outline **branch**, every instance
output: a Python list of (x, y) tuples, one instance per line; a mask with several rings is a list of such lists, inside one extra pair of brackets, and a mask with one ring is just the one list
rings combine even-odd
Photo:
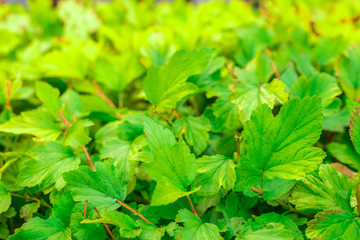
[(125, 203), (116, 199), (113, 200), (130, 211), (135, 215), (136, 215), (142, 219), (144, 221), (150, 224), (154, 224), (153, 223), (146, 219), (142, 214), (135, 210)]
[(23, 195), (12, 193), (10, 194), (15, 197), (19, 197), (25, 199), (30, 199), (34, 201), (38, 202), (42, 205), (51, 209), (52, 207), (52, 206), (48, 204), (48, 203), (43, 200), (39, 199), (38, 198), (27, 195), (28, 194)]
[(188, 200), (190, 204), (191, 209), (193, 214), (197, 216), (199, 218), (200, 218), (195, 209), (191, 200), (191, 199), (189, 195), (187, 195)]
[(235, 73), (234, 72), (232, 68), (228, 62), (225, 62), (226, 67), (231, 75), (234, 79), (239, 80)]
[[(103, 226), (108, 236), (113, 240), (115, 240), (115, 238), (112, 233), (107, 224), (106, 223), (102, 223)], [(94, 209), (100, 218), (101, 218), (101, 216), (99, 212), (96, 208), (95, 206)]]
[(85, 200), (84, 211), (83, 217), (86, 218), (87, 209), (88, 201), (89, 200)]
[(93, 171), (96, 172), (96, 170), (92, 162), (89, 154), (85, 146), (82, 146), (84, 152), (88, 161), (88, 164)]
[[(115, 104), (107, 97), (101, 89), (98, 83), (94, 80), (92, 82), (96, 90), (96, 94), (106, 102), (110, 107), (117, 108)], [(123, 117), (125, 116), (120, 113), (116, 113), (116, 116), (122, 119), (125, 118)]]
[(8, 80), (6, 80), (6, 108), (9, 109), (11, 108), (10, 102), (11, 94), (11, 82)]
[(61, 110), (59, 110), (57, 111), (61, 118), (68, 127), (72, 126), (72, 125), (66, 118), (63, 114)]

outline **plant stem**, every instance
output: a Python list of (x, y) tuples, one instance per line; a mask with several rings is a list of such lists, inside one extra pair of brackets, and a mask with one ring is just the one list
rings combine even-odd
[(19, 197), (25, 199), (30, 199), (34, 201), (38, 202), (42, 205), (51, 209), (53, 207), (50, 205), (46, 202), (45, 201), (32, 196), (26, 195), (28, 194), (22, 195), (14, 193), (11, 193), (11, 195), (15, 197)]
[(92, 162), (89, 154), (85, 146), (82, 146), (84, 152), (88, 161), (88, 164), (93, 171), (96, 172), (96, 170)]
[(156, 106), (154, 106), (153, 109), (152, 116), (151, 114), (151, 118), (152, 120), (156, 112)]
[(116, 199), (113, 200), (130, 211), (135, 215), (136, 215), (142, 219), (144, 221), (150, 224), (154, 224), (153, 223), (146, 219), (142, 214), (135, 210), (125, 203)]
[(176, 109), (173, 109), (173, 114), (175, 115), (176, 119), (180, 119), (180, 117), (177, 112)]
[(261, 189), (263, 189), (263, 169), (261, 169)]
[[(301, 215), (305, 216), (309, 218), (313, 218), (313, 216), (308, 214), (303, 213), (292, 207), (287, 205), (287, 204), (282, 201), (278, 199), (273, 200), (283, 207), (288, 210)], [(252, 187), (251, 186), (251, 190), (255, 192), (261, 194), (259, 195), (263, 195), (263, 191), (259, 189)]]
[(61, 118), (68, 127), (72, 126), (72, 125), (66, 118), (63, 114), (61, 110), (59, 110), (57, 111)]
[(272, 67), (276, 77), (278, 80), (280, 78), (280, 74), (274, 61), (272, 61)]
[[(115, 104), (107, 97), (101, 89), (97, 82), (94, 79), (92, 82), (96, 90), (97, 95), (105, 101), (110, 107), (117, 108)], [(119, 102), (121, 108), (122, 106), (122, 95), (120, 92), (119, 97)], [(116, 113), (115, 115), (120, 118), (123, 119), (124, 117), (125, 116), (120, 113)], [(121, 95), (121, 99), (120, 101), (120, 97)]]
[(199, 218), (200, 218), (195, 209), (191, 200), (190, 196), (188, 195), (187, 194), (187, 198), (190, 204), (191, 209), (193, 214), (197, 216)]
[(86, 218), (87, 209), (88, 201), (89, 200), (85, 200), (84, 209), (84, 213), (83, 217)]
[(231, 75), (234, 79), (239, 80), (235, 73), (234, 72), (232, 68), (228, 62), (225, 62), (226, 67)]
[(103, 92), (98, 84), (94, 79), (92, 82), (96, 90), (97, 95), (103, 99), (109, 106), (116, 108), (116, 106)]
[(8, 80), (6, 80), (6, 108), (9, 109), (11, 108), (10, 102), (11, 92), (11, 82)]
[[(108, 236), (113, 240), (115, 240), (115, 238), (111, 232), (111, 231), (106, 223), (102, 223), (102, 224), (104, 228), (107, 233)], [(94, 209), (100, 218), (101, 218), (101, 216), (99, 212), (96, 208), (95, 206)]]
[(157, 113), (161, 118), (167, 122), (172, 125), (173, 124), (170, 120), (160, 113), (156, 111), (156, 115)]

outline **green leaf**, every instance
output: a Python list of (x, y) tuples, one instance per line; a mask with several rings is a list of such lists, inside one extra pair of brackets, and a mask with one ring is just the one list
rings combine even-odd
[(104, 229), (102, 225), (98, 223), (95, 223), (83, 224), (82, 221), (85, 221), (84, 218), (81, 213), (78, 212), (71, 215), (71, 219), (70, 228), (72, 233), (72, 237), (76, 240), (103, 240), (107, 238), (107, 236)]
[(85, 129), (95, 124), (91, 121), (86, 119), (84, 120), (79, 120), (74, 123), (69, 127), (64, 144), (67, 145), (71, 146), (72, 148), (76, 148), (84, 146), (90, 142), (91, 138), (85, 133)]
[(186, 142), (190, 145), (194, 147), (194, 150), (197, 155), (200, 155), (207, 147), (210, 136), (208, 132), (212, 129), (209, 120), (203, 116), (199, 117), (188, 116), (188, 117), (179, 119), (175, 121), (174, 126), (174, 132), (176, 136), (180, 136), (184, 131)]
[(358, 107), (356, 106), (352, 112), (351, 114), (350, 121), (350, 127), (349, 131), (351, 139), (355, 148), (358, 154), (359, 153), (360, 155), (360, 107)]
[(37, 217), (31, 219), (27, 222), (20, 227), (22, 228), (17, 229), (14, 235), (11, 236), (7, 239), (12, 240), (22, 240), (26, 239), (43, 240), (67, 240), (71, 239), (71, 231), (68, 227), (67, 229), (62, 222), (56, 218), (52, 217), (46, 220)]
[(353, 146), (350, 145), (345, 143), (339, 143), (333, 142), (327, 145), (326, 144), (326, 148), (330, 153), (333, 157), (334, 157), (340, 162), (344, 164), (346, 164), (355, 169), (360, 170), (360, 156), (356, 151)]
[(265, 103), (267, 103), (272, 109), (276, 103), (283, 103), (287, 101), (289, 95), (284, 90), (286, 86), (285, 84), (277, 79), (275, 79), (269, 83), (270, 77), (272, 75), (273, 71), (271, 59), (267, 55), (259, 54), (247, 65), (246, 69), (242, 70), (236, 68), (235, 72), (240, 80), (237, 85), (233, 89), (233, 103), (238, 106), (241, 120), (244, 122), (250, 119), (252, 112), (259, 106)]
[(23, 112), (20, 115), (12, 118), (8, 121), (0, 125), (0, 131), (3, 132), (18, 134), (29, 134), (35, 136), (34, 140), (43, 142), (46, 141), (52, 141), (56, 140), (59, 135), (61, 134), (59, 124), (54, 123), (53, 116), (49, 113), (39, 109)]
[(119, 170), (107, 163), (98, 162), (95, 164), (96, 172), (92, 171), (88, 166), (83, 166), (76, 170), (64, 174), (64, 178), (67, 183), (67, 186), (70, 190), (74, 200), (77, 201), (83, 201), (88, 200), (89, 204), (93, 205), (100, 210), (107, 208), (111, 210), (121, 206), (113, 200), (116, 199), (120, 201), (124, 201), (126, 194), (126, 184), (121, 177)]
[(40, 206), (40, 202), (31, 202), (33, 203), (28, 203), (24, 205), (20, 208), (20, 218), (24, 218), (25, 221), (27, 221), (33, 217), (33, 214), (37, 212)]
[(35, 85), (35, 89), (37, 97), (40, 99), (43, 104), (44, 107), (51, 112), (54, 112), (60, 109), (59, 99), (60, 91), (56, 88), (53, 87), (49, 84), (45, 82), (39, 81), (37, 81)]
[(215, 103), (213, 107), (214, 112), (213, 113), (216, 118), (215, 123), (217, 124), (215, 125), (220, 125), (220, 129), (217, 131), (221, 131), (225, 129), (224, 128), (228, 130), (233, 130), (238, 128), (241, 126), (240, 115), (239, 111), (238, 106), (233, 103), (228, 99), (223, 99), (219, 98)]
[(296, 96), (302, 98), (314, 96), (316, 95), (322, 97), (322, 103), (324, 111), (324, 114), (326, 114), (325, 109), (331, 104), (335, 97), (341, 94), (341, 90), (338, 86), (335, 78), (325, 73), (321, 73), (315, 72), (310, 79), (305, 76), (301, 76), (292, 86), (290, 91), (290, 95), (292, 98)]
[(199, 191), (195, 194), (202, 196), (210, 196), (219, 194), (220, 188), (223, 188), (226, 192), (231, 190), (234, 186), (236, 181), (235, 166), (232, 160), (220, 155), (216, 155), (212, 156), (204, 156), (196, 160), (198, 166), (196, 178), (194, 184), (195, 187), (201, 187)]
[(93, 220), (83, 220), (82, 223), (90, 224), (93, 223), (104, 223), (114, 225), (120, 228), (120, 236), (124, 238), (134, 238), (140, 236), (142, 230), (131, 217), (121, 212), (115, 211), (102, 211), (101, 214), (101, 218)]
[(141, 240), (161, 240), (162, 238), (165, 234), (165, 229), (164, 227), (160, 227), (160, 228), (155, 225), (147, 223), (141, 220), (136, 221), (136, 223), (137, 225), (142, 227), (142, 229), (140, 237)]
[(219, 204), (216, 209), (223, 214), (226, 221), (228, 221), (232, 218), (237, 217), (241, 217), (245, 219), (249, 219), (251, 216), (251, 211), (250, 209), (256, 205), (258, 201), (259, 200), (255, 197), (250, 198), (246, 196), (241, 193), (231, 192), (228, 196), (226, 200), (226, 204), (224, 205)]
[(338, 72), (340, 79), (340, 83), (343, 90), (347, 97), (351, 99), (351, 100), (355, 100), (359, 97), (360, 93), (360, 75), (357, 67), (360, 63), (360, 45), (350, 48), (347, 52), (347, 54), (342, 55), (338, 62)]
[(246, 122), (244, 126), (243, 139), (245, 143), (246, 154), (241, 156), (239, 164), (236, 169), (238, 178), (235, 189), (238, 190), (245, 190), (251, 187), (260, 187), (263, 174), (264, 181), (273, 179), (276, 177), (284, 179), (301, 179), (307, 173), (315, 170), (325, 156), (325, 153), (319, 148), (311, 147), (318, 139), (321, 133), (322, 127), (321, 123), (322, 117), (321, 98), (317, 97), (301, 99), (295, 98), (284, 104), (278, 115), (274, 118), (270, 108), (264, 104), (257, 109), (252, 116), (250, 121)]
[(180, 229), (180, 233), (181, 239), (188, 240), (192, 240), (213, 239), (221, 239), (218, 227), (216, 225), (209, 223), (203, 223), (201, 219), (200, 219), (188, 210), (184, 209), (181, 209), (176, 217), (176, 221), (184, 223), (184, 227)]
[(132, 161), (137, 155), (142, 147), (146, 144), (145, 137), (142, 135), (137, 138), (131, 143), (125, 140), (118, 140), (120, 139), (105, 142), (103, 147), (100, 151), (100, 159), (109, 159), (109, 162), (120, 169), (121, 169), (124, 174), (124, 179), (129, 182), (131, 178), (135, 173), (135, 169), (138, 164), (136, 161)]
[(105, 85), (109, 89), (119, 92), (123, 91), (131, 81), (138, 77), (142, 75), (144, 71), (142, 66), (138, 60), (135, 55), (131, 54), (132, 55), (108, 56), (101, 58), (97, 59), (95, 66), (95, 79)]
[(59, 4), (58, 10), (58, 14), (60, 18), (64, 23), (64, 36), (71, 38), (86, 40), (88, 36), (88, 34), (97, 31), (101, 25), (101, 21), (92, 9), (88, 7), (84, 7), (81, 3), (72, 1), (67, 1)]
[(305, 213), (313, 214), (320, 211), (338, 209), (352, 212), (352, 208), (350, 204), (351, 196), (355, 183), (345, 175), (340, 173), (329, 165), (321, 165), (318, 172), (307, 175), (304, 179), (297, 183), (290, 199), (291, 203), (295, 204), (297, 209)]
[(166, 108), (174, 108), (177, 102), (181, 100), (184, 97), (195, 92), (197, 88), (193, 83), (186, 82), (187, 78), (195, 74), (199, 74), (204, 70), (210, 59), (214, 51), (210, 49), (202, 49), (198, 51), (190, 51), (180, 50), (173, 55), (168, 64), (157, 67), (150, 68), (144, 81), (144, 91), (150, 103), (156, 106), (160, 106)]
[(81, 51), (81, 50), (75, 47), (71, 47), (63, 50), (54, 50), (49, 52), (42, 56), (38, 61), (39, 67), (41, 71), (45, 77), (63, 77), (68, 78), (83, 79), (86, 75), (89, 63), (87, 58)]
[(7, 189), (4, 183), (0, 181), (0, 213), (5, 212), (7, 211), (11, 204), (11, 195), (9, 191)]
[(49, 142), (37, 146), (31, 150), (30, 155), (33, 158), (26, 162), (24, 167), (21, 171), (18, 177), (19, 184), (23, 186), (32, 187), (38, 185), (43, 189), (44, 193), (48, 193), (54, 189), (54, 185), (59, 190), (65, 186), (65, 182), (62, 176), (64, 173), (78, 168), (80, 161), (79, 157), (75, 156), (73, 152), (70, 148), (54, 142)]
[(260, 239), (273, 240), (289, 240), (294, 239), (290, 231), (285, 228), (284, 225), (277, 223), (270, 223), (268, 224), (262, 228), (255, 231), (254, 231), (247, 229), (247, 231), (243, 233), (241, 233), (241, 236), (237, 237), (236, 240), (256, 240)]
[(275, 177), (274, 179), (270, 180), (265, 179), (264, 183), (263, 184), (263, 192), (262, 197), (267, 200), (272, 200), (277, 199), (290, 190), (295, 184), (295, 180), (291, 180), (283, 179)]
[(301, 232), (298, 228), (296, 224), (288, 217), (287, 216), (278, 214), (274, 212), (270, 212), (272, 213), (263, 214), (255, 219), (257, 223), (265, 225), (271, 222), (274, 223), (279, 223), (285, 226), (286, 229), (290, 231), (293, 236), (293, 239), (296, 240), (300, 240), (304, 239)]
[(173, 134), (170, 130), (163, 128), (152, 120), (145, 118), (144, 122), (148, 145), (151, 151), (154, 161), (143, 165), (149, 175), (158, 183), (153, 194), (152, 203), (153, 206), (160, 205), (165, 205), (176, 201), (178, 198), (189, 195), (193, 192), (199, 190), (187, 191), (187, 187), (194, 181), (197, 167), (195, 157), (194, 155), (190, 153), (190, 150), (182, 138), (177, 143)]
[(63, 222), (65, 226), (69, 226), (73, 208), (74, 208), (75, 204), (69, 192), (65, 192), (58, 196), (52, 210), (52, 216), (55, 217)]
[(352, 213), (340, 210), (333, 210), (322, 212), (317, 214), (314, 219), (308, 222), (308, 227), (306, 230), (306, 236), (310, 239), (334, 240), (336, 239), (347, 240), (360, 239), (360, 218), (354, 216)]

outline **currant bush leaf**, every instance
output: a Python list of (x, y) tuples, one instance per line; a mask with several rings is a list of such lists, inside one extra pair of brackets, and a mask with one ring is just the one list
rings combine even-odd
[(71, 230), (63, 225), (61, 221), (56, 218), (52, 217), (46, 220), (37, 217), (31, 219), (15, 232), (16, 233), (8, 238), (10, 240), (37, 239), (40, 240), (50, 239), (54, 239), (65, 240), (71, 239)]
[(190, 149), (181, 137), (178, 143), (170, 130), (164, 128), (152, 120), (145, 118), (144, 122), (147, 139), (148, 144), (154, 161), (143, 165), (145, 169), (154, 180), (158, 182), (154, 192), (151, 204), (154, 206), (159, 205), (163, 205), (171, 203), (175, 201), (179, 198), (190, 194), (196, 190), (187, 191), (187, 187), (194, 181), (197, 167), (195, 157), (190, 151)]
[(202, 220), (189, 211), (185, 209), (181, 209), (176, 217), (176, 221), (184, 223), (184, 228), (180, 228), (180, 235), (181, 239), (190, 240), (213, 239), (221, 239), (218, 227), (216, 225), (209, 223), (203, 223)]
[(83, 146), (84, 146), (90, 142), (91, 138), (85, 133), (85, 129), (95, 124), (92, 121), (88, 120), (79, 120), (74, 123), (69, 127), (64, 144), (67, 145), (71, 146), (73, 148), (77, 148)]
[(186, 82), (187, 78), (193, 75), (201, 73), (207, 65), (214, 50), (208, 49), (202, 49), (198, 51), (186, 51), (182, 50), (175, 53), (170, 60), (168, 64), (157, 67), (150, 68), (144, 81), (144, 91), (150, 103), (156, 106), (161, 106), (165, 108), (174, 108), (177, 102), (187, 95), (194, 93), (198, 89), (193, 83)]
[(24, 186), (31, 187), (38, 185), (46, 193), (50, 192), (55, 188), (59, 190), (65, 186), (65, 182), (62, 176), (64, 173), (78, 168), (80, 161), (79, 157), (75, 156), (73, 152), (70, 148), (58, 143), (54, 142), (48, 142), (41, 145), (35, 146), (30, 153), (31, 159), (26, 162), (24, 167), (21, 171), (18, 177), (18, 181), (20, 185)]
[(340, 143), (332, 142), (326, 146), (327, 149), (330, 153), (333, 156), (340, 162), (344, 164), (346, 164), (353, 168), (357, 170), (360, 170), (360, 156), (352, 145), (344, 143)]
[(241, 232), (240, 236), (236, 237), (236, 240), (255, 240), (259, 239), (278, 240), (287, 240), (294, 239), (293, 236), (290, 231), (285, 228), (285, 226), (279, 223), (269, 223), (261, 228), (257, 227), (258, 228), (252, 230), (250, 226), (246, 228)]
[(11, 204), (11, 195), (10, 193), (3, 182), (0, 181), (0, 213), (7, 211)]
[[(312, 97), (301, 100), (297, 98), (291, 100), (284, 104), (278, 115), (274, 118), (270, 108), (264, 104), (257, 109), (252, 116), (250, 121), (246, 122), (244, 126), (243, 138), (245, 143), (246, 155), (242, 156), (237, 167), (237, 179), (236, 190), (244, 190), (250, 187), (257, 187), (261, 185), (261, 175), (265, 179), (273, 179), (276, 177), (290, 180), (295, 179), (301, 179), (307, 173), (315, 170), (325, 156), (325, 153), (319, 148), (311, 147), (318, 139), (321, 133), (322, 128), (321, 124), (322, 116), (321, 98), (317, 97)], [(308, 114), (301, 114), (306, 111)]]
[(284, 83), (276, 79), (270, 82), (269, 81), (273, 71), (271, 60), (267, 55), (259, 54), (247, 65), (246, 69), (242, 70), (237, 69), (236, 74), (241, 81), (233, 88), (233, 103), (238, 106), (240, 117), (243, 122), (249, 120), (252, 113), (259, 106), (265, 103), (269, 105), (272, 109), (276, 103), (283, 103), (287, 101), (289, 95), (284, 90), (286, 86)]
[(338, 86), (335, 78), (325, 73), (313, 73), (312, 77), (308, 78), (305, 76), (301, 76), (292, 86), (290, 92), (290, 96), (293, 97), (297, 96), (301, 98), (314, 96), (316, 95), (322, 97), (322, 103), (324, 111), (324, 114), (326, 114), (327, 107), (333, 102), (335, 97), (341, 94), (341, 90)]
[(59, 135), (61, 134), (59, 125), (55, 123), (51, 114), (42, 110), (39, 109), (35, 110), (23, 112), (20, 115), (12, 118), (8, 121), (0, 125), (0, 131), (2, 132), (18, 134), (29, 134), (35, 136), (34, 140), (43, 142), (46, 141), (52, 141), (56, 140)]
[(346, 95), (348, 97), (352, 100), (356, 100), (360, 94), (360, 90), (359, 86), (360, 82), (360, 77), (357, 71), (356, 65), (357, 67), (360, 61), (360, 45), (356, 46), (351, 48), (347, 51), (347, 54), (343, 54), (341, 57), (338, 62), (338, 71), (340, 79), (340, 83), (342, 88)]
[(195, 194), (203, 196), (208, 196), (217, 195), (222, 187), (226, 191), (230, 190), (234, 187), (236, 179), (235, 166), (232, 160), (220, 155), (215, 155), (213, 156), (204, 156), (196, 160), (198, 166), (196, 178), (194, 183), (194, 187), (201, 186), (200, 190)]
[(51, 112), (54, 112), (60, 109), (59, 99), (60, 91), (56, 88), (53, 87), (49, 84), (45, 82), (38, 81), (37, 83), (36, 81), (35, 89), (37, 97), (40, 99), (43, 104), (44, 107)]
[(297, 183), (290, 199), (291, 203), (295, 204), (297, 209), (305, 213), (313, 214), (319, 212), (319, 211), (339, 209), (352, 212), (352, 208), (350, 204), (352, 191), (354, 190), (354, 182), (345, 175), (340, 173), (329, 165), (321, 165), (318, 172), (307, 175), (304, 179)]
[(122, 176), (117, 168), (114, 167), (107, 163), (99, 162), (95, 164), (96, 172), (91, 169), (87, 166), (83, 166), (76, 170), (71, 171), (63, 175), (67, 186), (70, 190), (74, 200), (77, 201), (83, 201), (88, 200), (89, 204), (93, 205), (100, 210), (107, 208), (111, 210), (120, 207), (119, 203), (114, 202), (114, 199), (121, 201), (125, 200), (127, 190), (126, 189), (126, 184), (123, 180)]
[(98, 223), (94, 223), (84, 224), (81, 222), (85, 220), (81, 213), (78, 212), (71, 215), (71, 222), (69, 227), (70, 227), (72, 234), (73, 238), (77, 240), (102, 240), (107, 238), (107, 236), (104, 229), (102, 225)]
[(360, 238), (360, 217), (355, 217), (352, 213), (341, 210), (332, 210), (318, 213), (313, 220), (308, 222), (308, 227), (306, 230), (306, 236), (310, 239), (320, 239), (327, 240), (340, 239), (347, 240), (356, 239)]
[(197, 155), (199, 155), (206, 149), (210, 136), (208, 132), (212, 129), (211, 128), (210, 122), (207, 118), (203, 117), (205, 116), (197, 117), (190, 116), (186, 118), (182, 118), (178, 120), (174, 123), (174, 131), (176, 136), (180, 136), (184, 132), (186, 141), (189, 145), (194, 147), (194, 150)]
[(117, 226), (120, 230), (120, 236), (124, 238), (134, 238), (139, 237), (142, 231), (142, 230), (131, 217), (121, 212), (115, 211), (102, 211), (101, 214), (101, 218), (94, 220), (84, 220), (81, 222), (86, 224), (101, 223), (105, 223)]

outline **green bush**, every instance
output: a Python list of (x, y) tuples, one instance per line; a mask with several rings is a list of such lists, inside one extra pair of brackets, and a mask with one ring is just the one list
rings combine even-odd
[(360, 3), (352, 0), (329, 0), (309, 1), (273, 0), (252, 4), (242, 1), (215, 1), (195, 5), (182, 1), (166, 2), (118, 0), (111, 3), (84, 1), (61, 1), (55, 9), (50, 0), (30, 0), (26, 9), (18, 5), (0, 4), (0, 149), (0, 238), (19, 239), (186, 239), (202, 240), (225, 239), (295, 239), (360, 240), (358, 171), (360, 167), (360, 47)]

